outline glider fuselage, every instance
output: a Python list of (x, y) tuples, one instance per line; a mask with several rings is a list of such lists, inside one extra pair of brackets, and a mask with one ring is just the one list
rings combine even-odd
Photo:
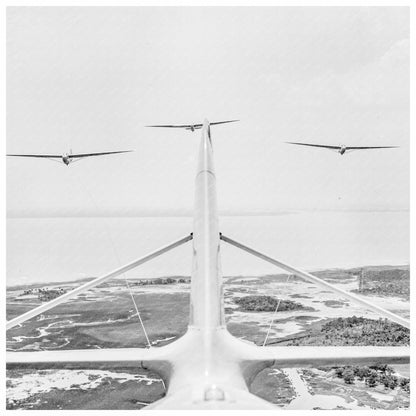
[(62, 162), (66, 165), (68, 166), (72, 161), (72, 159), (70, 155), (66, 153), (62, 155)]
[[(159, 373), (170, 379), (169, 386), (169, 395), (164, 399), (148, 407), (160, 409), (190, 408), (201, 409), (220, 407), (269, 409), (274, 408), (271, 404), (250, 394), (241, 367), (241, 361), (235, 352), (244, 349), (245, 344), (231, 335), (226, 329), (224, 313), (221, 265), (220, 256), (220, 238), (217, 207), (216, 182), (209, 122), (205, 120), (202, 130), (195, 184), (194, 218), (193, 223), (193, 251), (189, 323), (187, 333), (175, 343), (164, 347), (172, 349), (173, 359), (169, 367), (160, 366)], [(263, 368), (267, 366), (267, 361), (256, 364)]]

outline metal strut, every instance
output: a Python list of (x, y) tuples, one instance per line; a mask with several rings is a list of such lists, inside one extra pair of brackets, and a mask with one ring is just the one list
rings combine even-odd
[(324, 287), (362, 306), (364, 306), (386, 318), (407, 328), (410, 329), (410, 322), (406, 319), (374, 304), (358, 296), (343, 290), (311, 274), (293, 267), (287, 264), (272, 258), (249, 247), (227, 237), (220, 233), (220, 239), (229, 244), (249, 253), (274, 265), (288, 272), (306, 280), (314, 283), (319, 286)]
[[(142, 319), (140, 313), (139, 309), (128, 281), (127, 277), (123, 272), (123, 276), (133, 304), (142, 330), (144, 334), (147, 344), (148, 348), (151, 348), (151, 344), (146, 330)], [(104, 221), (104, 227), (114, 254), (117, 260), (117, 263), (120, 268), (121, 262), (115, 245), (110, 230), (106, 221)], [(82, 188), (84, 188), (85, 193), (92, 203), (92, 204), (97, 211), (99, 210), (98, 206), (94, 199), (92, 194), (87, 187), (84, 181), (80, 178), (79, 182)], [(74, 162), (84, 159), (85, 158), (79, 158), (81, 159), (74, 160)]]
[(48, 302), (12, 319), (6, 323), (6, 330), (10, 329), (56, 306), (98, 285), (111, 278), (115, 277), (139, 266), (189, 241), (194, 237), (190, 234), (163, 247), (110, 272), (95, 279), (89, 282)]
[[(282, 298), (280, 296), (279, 298), (276, 307), (270, 321), (268, 329), (266, 336), (262, 345), (264, 347), (267, 343), (267, 341), (269, 337), (272, 326), (274, 322), (275, 317), (280, 306)], [(289, 274), (287, 280), (286, 279), (286, 284), (288, 283), (292, 275)]]

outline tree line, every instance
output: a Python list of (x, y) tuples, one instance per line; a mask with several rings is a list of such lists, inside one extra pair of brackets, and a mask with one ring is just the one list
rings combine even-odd
[(405, 377), (399, 377), (393, 373), (395, 373), (394, 369), (386, 364), (378, 364), (371, 366), (349, 366), (333, 367), (335, 371), (335, 375), (339, 378), (342, 378), (346, 384), (354, 384), (357, 379), (364, 382), (369, 387), (375, 387), (378, 385), (384, 385), (385, 388), (393, 390), (398, 387), (407, 392), (410, 392), (410, 379)]

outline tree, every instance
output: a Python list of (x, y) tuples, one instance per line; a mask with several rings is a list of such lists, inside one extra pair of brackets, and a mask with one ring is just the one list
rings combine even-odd
[(389, 388), (393, 390), (397, 387), (398, 383), (398, 379), (396, 376), (389, 374), (383, 374), (380, 380), (381, 382), (385, 387), (385, 388)]
[(354, 384), (355, 376), (354, 378), (354, 373), (353, 369), (347, 367), (343, 373), (343, 378), (345, 383), (348, 384)]
[(376, 370), (371, 369), (370, 372), (370, 373), (366, 379), (366, 384), (370, 387), (374, 387), (378, 384), (379, 380), (379, 376)]
[(342, 367), (337, 367), (335, 370), (335, 375), (339, 378), (343, 378), (344, 368)]
[(411, 379), (403, 377), (405, 378), (401, 378), (400, 382), (399, 384), (402, 389), (407, 392), (410, 392), (410, 380)]
[(362, 380), (369, 376), (370, 372), (370, 371), (369, 367), (365, 366), (361, 367), (358, 367), (358, 369), (356, 373), (355, 373), (357, 377), (361, 380)]

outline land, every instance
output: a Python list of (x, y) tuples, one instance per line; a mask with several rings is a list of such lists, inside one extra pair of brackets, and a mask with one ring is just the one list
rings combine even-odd
[[(287, 275), (276, 275), (245, 277), (226, 277), (224, 281), (227, 328), (235, 336), (262, 346), (278, 300), (286, 306), (278, 309), (267, 344), (278, 345), (409, 345), (409, 331), (366, 312), (364, 318), (360, 308), (331, 294), (293, 277), (287, 283)], [(54, 367), (9, 366), (7, 370), (7, 409), (139, 409), (164, 395), (163, 383), (157, 375), (141, 368), (125, 367), (112, 363), (100, 368), (93, 365)], [(124, 281), (114, 280), (88, 292), (29, 321), (7, 332), (7, 349), (17, 351), (90, 348), (146, 347), (146, 340)], [(273, 367), (263, 370), (249, 387), (252, 392), (284, 408), (322, 407), (327, 408), (369, 408), (392, 409), (408, 407), (409, 395), (406, 385), (406, 369), (391, 374), (389, 381), (380, 376), (375, 386), (371, 386), (352, 369), (353, 383), (345, 382), (351, 378), (351, 368), (287, 369)], [(189, 312), (189, 277), (164, 277), (157, 285), (130, 279), (129, 284), (151, 342), (155, 346), (166, 345), (183, 335), (187, 328)], [(23, 291), (46, 286), (33, 285), (7, 288), (7, 320), (41, 304), (41, 300), (36, 296), (22, 296)], [(314, 273), (350, 292), (358, 288), (361, 269), (315, 271)], [(404, 316), (409, 317), (409, 302), (404, 297), (384, 296), (379, 292), (379, 296), (371, 295), (372, 300)], [(404, 286), (407, 267), (400, 268), (382, 267), (367, 269), (391, 277), (391, 284)], [(48, 284), (48, 290), (62, 289), (67, 291), (85, 281)], [(242, 306), (250, 304), (244, 298), (254, 299), (252, 310)], [(394, 279), (396, 272), (405, 277)]]
[(409, 300), (410, 296), (410, 284), (409, 286), (410, 271), (401, 269), (389, 269), (385, 270), (364, 270), (360, 271), (359, 277), (361, 281), (360, 287), (353, 292), (369, 295), (393, 297), (400, 297)]
[(270, 312), (275, 311), (277, 312), (295, 310), (313, 310), (312, 308), (308, 308), (300, 303), (289, 300), (278, 299), (274, 297), (264, 295), (260, 296), (250, 295), (252, 296), (246, 296), (235, 299), (235, 303), (239, 305), (241, 310), (246, 311), (255, 311)]
[[(11, 410), (22, 409), (38, 410), (85, 409), (122, 410), (141, 409), (150, 403), (163, 397), (165, 390), (161, 379), (155, 374), (139, 368), (119, 367), (110, 371), (106, 368), (88, 369), (49, 369), (37, 370), (35, 374), (33, 369), (21, 367), (8, 370), (7, 388), (14, 390), (14, 394), (7, 399), (7, 409)], [(28, 392), (25, 387), (31, 383), (35, 386), (32, 392)], [(57, 387), (50, 388), (49, 383), (56, 384), (56, 379), (60, 379)], [(35, 383), (34, 378), (39, 378), (43, 383)]]
[(260, 372), (250, 386), (250, 392), (281, 407), (288, 405), (296, 396), (296, 392), (288, 376), (278, 368), (266, 368)]
[(328, 346), (341, 345), (363, 346), (367, 345), (388, 346), (410, 345), (410, 331), (400, 325), (381, 318), (377, 320), (353, 316), (351, 317), (334, 319), (317, 323), (306, 330), (300, 332), (294, 336), (286, 337), (273, 342), (274, 344), (285, 345), (324, 345)]
[[(363, 408), (390, 410), (403, 409), (408, 409), (410, 401), (408, 378), (395, 375), (394, 369), (388, 367), (388, 374), (381, 368), (377, 366), (369, 367), (347, 367), (322, 367), (318, 369), (302, 369), (301, 374), (303, 379), (308, 386), (309, 390), (312, 395), (335, 395), (355, 402), (357, 408)], [(391, 384), (390, 380), (398, 380), (398, 385)]]
[(42, 302), (46, 302), (51, 300), (67, 292), (65, 289), (61, 288), (50, 289), (46, 287), (42, 288), (31, 288), (23, 290), (22, 294), (17, 298), (21, 300), (26, 299), (32, 299), (36, 298)]
[[(147, 347), (147, 343), (128, 291), (111, 291), (104, 289), (89, 293), (52, 309), (50, 313), (42, 315), (27, 322), (21, 327), (16, 327), (9, 331), (7, 342), (7, 348), (15, 350), (39, 350), (64, 348), (68, 349), (95, 348)], [(169, 294), (154, 293), (150, 296), (137, 293), (134, 298), (139, 307), (141, 318), (147, 330), (152, 336), (153, 345), (163, 345), (185, 334), (187, 326), (189, 294), (181, 292)], [(13, 302), (8, 305), (7, 320), (32, 308), (37, 305), (24, 302)]]
[[(368, 387), (375, 387), (379, 385), (383, 385), (386, 388), (393, 390), (399, 386), (406, 392), (410, 392), (410, 379), (406, 377), (398, 377), (394, 374), (395, 370), (390, 366), (386, 364), (377, 364), (372, 366), (347, 366), (331, 367), (335, 370), (335, 374), (338, 378), (342, 378), (346, 384), (353, 384), (358, 380), (363, 381)], [(321, 368), (321, 370), (328, 371), (332, 369), (329, 369)]]
[(154, 285), (176, 284), (181, 283), (190, 283), (190, 277), (182, 276), (180, 277), (168, 277), (164, 278), (146, 279), (141, 279), (137, 281), (136, 280), (133, 284), (137, 286)]

